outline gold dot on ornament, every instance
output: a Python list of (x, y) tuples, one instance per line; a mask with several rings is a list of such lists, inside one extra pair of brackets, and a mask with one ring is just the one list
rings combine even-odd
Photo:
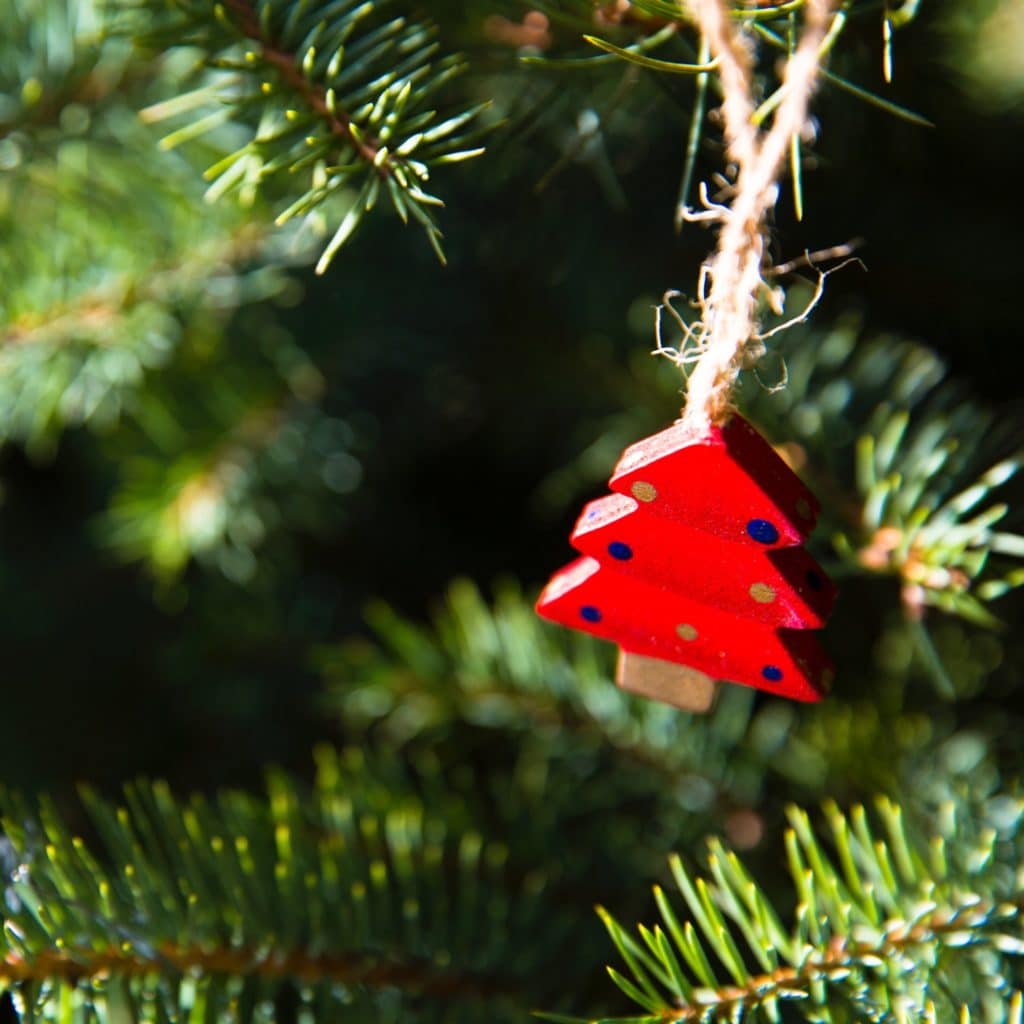
[(631, 488), (631, 493), (634, 498), (642, 502), (652, 502), (657, 498), (658, 493), (655, 487), (647, 481), (636, 481)]
[(686, 641), (691, 641), (696, 640), (699, 634), (696, 628), (689, 624), (681, 624), (676, 627), (676, 632), (679, 637)]
[(812, 516), (812, 511), (810, 506), (806, 499), (800, 497), (795, 504), (795, 511), (802, 519), (809, 520)]
[(758, 582), (749, 587), (749, 594), (756, 602), (765, 604), (773, 602), (776, 597), (776, 592), (771, 586), (762, 582)]

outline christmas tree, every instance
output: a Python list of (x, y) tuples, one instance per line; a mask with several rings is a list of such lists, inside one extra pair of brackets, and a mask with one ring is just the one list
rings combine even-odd
[[(0, 522), (5, 734), (0, 750), (1, 1012), (5, 1021), (302, 1021), (419, 1019), (866, 1020), (1021, 1020), (1022, 880), (1020, 530), (1016, 251), (1024, 27), (1015, 0), (591, 2), (344, 0), (11, 0), (0, 36)], [(782, 699), (757, 660), (763, 686), (724, 686), (707, 714), (690, 714), (615, 686), (615, 644), (541, 620), (533, 606), (587, 500), (575, 538), (601, 588), (652, 588), (728, 622), (716, 651), (737, 659), (732, 622), (820, 645), (836, 668), (830, 692), (814, 704)], [(715, 519), (722, 463), (688, 487), (615, 469), (623, 452), (650, 435), (706, 437), (747, 420), (818, 503)], [(627, 625), (639, 636), (659, 614), (687, 651), (691, 611), (657, 601)], [(753, 568), (776, 600), (748, 603)], [(729, 674), (692, 662), (691, 684)]]

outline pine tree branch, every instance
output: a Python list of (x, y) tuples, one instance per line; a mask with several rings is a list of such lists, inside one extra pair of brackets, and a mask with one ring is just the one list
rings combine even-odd
[[(654, 1020), (742, 1020), (747, 1013), (762, 1010), (776, 1021), (781, 1000), (797, 1000), (794, 1006), (810, 1020), (830, 1020), (833, 1005), (856, 1005), (868, 1019), (878, 1019), (892, 1004), (924, 1015), (936, 988), (959, 989), (966, 1002), (1007, 993), (1011, 968), (1005, 961), (1024, 954), (1019, 879), (999, 868), (995, 833), (962, 820), (958, 831), (920, 844), (910, 839), (900, 807), (880, 798), (878, 831), (860, 806), (847, 815), (830, 805), (828, 815), (834, 854), (826, 851), (803, 811), (791, 807), (785, 852), (799, 900), (793, 925), (785, 929), (766, 894), (737, 857), (712, 840), (708, 879), (689, 874), (678, 857), (671, 858), (672, 873), (693, 919), (684, 926), (660, 886), (654, 889), (662, 924), (639, 928), (639, 941), (602, 908), (598, 911), (628, 970), (628, 978), (609, 968), (613, 982)], [(729, 976), (722, 982), (719, 967)]]
[[(623, 764), (663, 781), (677, 781), (681, 773), (733, 758), (751, 708), (751, 693), (735, 688), (720, 704), (710, 726), (614, 688), (607, 647), (589, 637), (569, 635), (538, 618), (518, 590), (502, 589), (492, 609), (472, 582), (458, 579), (450, 586), (445, 604), (430, 628), (421, 628), (378, 602), (366, 613), (381, 648), (370, 656), (362, 644), (321, 649), (319, 659), (331, 689), (331, 699), (353, 727), (396, 731), (390, 742), (430, 741), (431, 731), (458, 722), (491, 722), (493, 726), (528, 734), (556, 731), (567, 741), (615, 752)], [(422, 731), (416, 730), (402, 710), (413, 699), (423, 706)]]
[(296, 53), (279, 47), (262, 29), (257, 12), (249, 0), (223, 0), (225, 8), (237, 15), (236, 23), (246, 37), (259, 43), (262, 57), (280, 74), (283, 81), (319, 115), (337, 137), (347, 144), (384, 179), (391, 173), (389, 158), (376, 162), (381, 146), (372, 136), (364, 137), (353, 132), (351, 118), (348, 113), (328, 101), (326, 89), (307, 78), (299, 66), (299, 59)]
[[(1024, 583), (1024, 541), (1010, 511), (1020, 490), (1021, 452), (1019, 418), (988, 409), (965, 395), (961, 382), (949, 378), (946, 365), (926, 347), (885, 337), (863, 339), (848, 321), (825, 333), (796, 330), (779, 335), (777, 352), (788, 371), (788, 387), (770, 394), (758, 387), (746, 407), (763, 422), (784, 420), (773, 433), (796, 438), (805, 454), (806, 470), (817, 493), (832, 494), (833, 539), (839, 555), (852, 572), (887, 574), (898, 578), (907, 616), (920, 620), (927, 607), (936, 607), (988, 627), (999, 625), (986, 605)], [(803, 286), (790, 296), (798, 306), (806, 300)]]
[(49, 458), (66, 426), (113, 428), (136, 403), (157, 368), (166, 368), (190, 329), (221, 327), (241, 305), (272, 296), (284, 283), (278, 267), (288, 261), (268, 240), (268, 226), (243, 222), (235, 209), (204, 210), (194, 171), (180, 156), (159, 153), (153, 131), (141, 124), (131, 102), (165, 75), (157, 63), (134, 59), (126, 39), (109, 35), (91, 0), (55, 0), (13, 10), (0, 45), (0, 93), (8, 95), (3, 114), (11, 131), (0, 186), (0, 274), (6, 282), (0, 304), (0, 438), (21, 442), (34, 457)]
[(243, 146), (229, 150), (206, 171), (210, 201), (233, 191), (246, 203), (259, 191), (273, 189), (284, 205), (276, 219), (278, 225), (299, 217), (321, 234), (324, 211), (333, 219), (345, 208), (316, 266), (321, 274), (379, 200), (382, 189), (403, 222), (418, 222), (442, 262), (441, 233), (432, 211), (444, 203), (423, 189), (434, 167), (480, 155), (478, 116), (486, 104), (446, 114), (428, 105), (464, 66), (458, 54), (441, 55), (435, 27), (398, 14), (386, 21), (391, 0), (368, 3), (346, 0), (301, 4), (275, 0), (256, 6), (248, 0), (228, 0), (223, 6), (185, 0), (169, 12), (156, 0), (122, 0), (123, 5), (144, 15), (134, 30), (140, 41), (159, 54), (188, 43), (200, 48), (212, 75), (197, 88), (151, 105), (142, 112), (146, 120), (180, 119), (181, 125), (163, 139), (168, 148), (205, 136), (216, 140), (219, 126), (231, 119), (251, 136)]
[(175, 260), (145, 268), (137, 277), (125, 274), (99, 288), (80, 293), (49, 308), (27, 312), (0, 325), (0, 347), (38, 345), (65, 346), (81, 343), (106, 347), (118, 344), (134, 310), (145, 303), (156, 302), (169, 306), (180, 300), (209, 299), (208, 288), (198, 289), (197, 284), (208, 286), (211, 276), (226, 269), (235, 270), (266, 251), (267, 232), (258, 225), (250, 223), (228, 231), (224, 236), (201, 242)]
[(911, 924), (901, 919), (883, 922), (876, 941), (857, 941), (847, 936), (833, 936), (824, 951), (811, 950), (801, 967), (780, 967), (768, 973), (752, 975), (744, 984), (695, 989), (692, 1003), (662, 1008), (652, 1017), (666, 1021), (736, 1021), (745, 1013), (774, 1001), (802, 997), (817, 983), (842, 983), (853, 971), (870, 972), (881, 962), (896, 958), (912, 957), (923, 949), (955, 944), (950, 941), (995, 924), (1015, 922), (1024, 904), (997, 906), (976, 896), (963, 894), (961, 906), (940, 908)]
[[(320, 750), (318, 780), (312, 793), (303, 793), (285, 776), (272, 776), (265, 797), (223, 792), (215, 802), (176, 800), (165, 785), (140, 783), (126, 788), (122, 807), (86, 791), (83, 796), (92, 825), (103, 841), (98, 848), (73, 835), (53, 805), (6, 794), (1, 847), (4, 928), (0, 932), (0, 989), (6, 980), (30, 997), (36, 983), (46, 983), (45, 998), (59, 1001), (61, 982), (91, 990), (96, 998), (114, 999), (118, 987), (157, 979), (162, 999), (179, 1000), (182, 986), (210, 985), (209, 1002), (232, 999), (232, 987), (248, 981), (300, 985), (311, 1002), (329, 992), (402, 992), (413, 998), (493, 1000), (530, 990), (532, 968), (551, 954), (561, 931), (560, 917), (538, 903), (537, 871), (522, 879), (509, 872), (503, 847), (472, 831), (451, 829), (434, 808), (428, 813), (411, 793), (394, 794), (379, 813), (370, 807), (373, 779), (350, 763), (344, 776), (334, 755)], [(506, 941), (529, 951), (512, 962), (507, 956)], [(543, 917), (548, 938), (536, 933)], [(492, 928), (497, 919), (504, 923), (500, 936)]]

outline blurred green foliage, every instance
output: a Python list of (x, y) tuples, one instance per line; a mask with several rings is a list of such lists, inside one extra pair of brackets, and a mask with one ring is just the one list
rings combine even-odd
[[(524, 1011), (635, 1013), (598, 969), (613, 955), (590, 908), (600, 901), (618, 921), (662, 919), (662, 933), (611, 929), (643, 1012), (672, 1020), (711, 959), (716, 984), (746, 986), (770, 935), (791, 969), (837, 940), (862, 942), (951, 913), (964, 947), (928, 941), (822, 982), (790, 1019), (954, 1019), (965, 1000), (980, 1020), (1019, 1019), (1017, 950), (1019, 901), (1021, 574), (1016, 237), (1023, 163), (1009, 8), (983, 0), (888, 6), (857, 2), (832, 54), (829, 79), (802, 149), (802, 222), (785, 191), (770, 242), (779, 263), (861, 236), (867, 270), (835, 273), (810, 321), (772, 338), (765, 362), (742, 382), (740, 403), (823, 499), (815, 547), (843, 589), (825, 640), (839, 668), (834, 695), (816, 707), (793, 706), (732, 686), (706, 720), (626, 696), (614, 687), (609, 647), (538, 622), (529, 597), (568, 551), (565, 536), (583, 500), (600, 491), (621, 448), (677, 416), (682, 382), (675, 367), (653, 358), (655, 309), (666, 289), (690, 290), (712, 238), (694, 225), (673, 231), (682, 179), (709, 180), (722, 169), (713, 75), (703, 117), (693, 118), (702, 82), (595, 49), (583, 34), (655, 60), (692, 64), (699, 56), (695, 34), (664, 23), (674, 5), (452, 3), (203, 5), (75, 0), (6, 0), (0, 50), (0, 631), (5, 691), (0, 777), (18, 791), (54, 791), (54, 801), (8, 796), (2, 849), (7, 961), (58, 957), (46, 980), (16, 981), (0, 1012), (65, 1020), (519, 1017)], [(450, 114), (474, 109), (489, 152), (436, 174), (448, 269), (398, 217), (376, 211), (319, 277), (312, 269), (374, 171), (333, 145), (320, 102), (337, 85), (335, 104), (375, 130), (388, 122), (406, 140), (437, 127), (438, 161), (477, 143)], [(822, 854), (797, 804), (870, 802), (880, 792), (900, 805), (883, 804), (883, 847), (841, 838)], [(714, 847), (711, 900), (730, 921), (725, 939), (689, 868), (702, 837), (723, 832), (745, 866)], [(757, 12), (764, 97), (776, 87), (776, 48), (792, 4)], [(70, 784), (88, 779), (104, 794), (141, 772), (170, 780), (79, 803)], [(791, 315), (802, 308), (816, 273), (809, 266), (781, 278)], [(117, 952), (138, 975), (88, 973), (97, 949)], [(682, 896), (652, 910), (645, 885), (682, 879)], [(382, 184), (394, 214), (432, 203)], [(946, 869), (935, 860), (935, 836), (952, 851)]]

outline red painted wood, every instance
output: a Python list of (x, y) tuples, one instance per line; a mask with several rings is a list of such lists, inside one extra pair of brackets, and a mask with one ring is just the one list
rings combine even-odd
[[(615, 494), (594, 501), (585, 506), (570, 539), (574, 547), (613, 571), (620, 572), (772, 627), (819, 628), (825, 624), (835, 598), (835, 587), (815, 560), (801, 547), (766, 549), (762, 544), (718, 540), (699, 530), (659, 516), (627, 496)], [(758, 599), (751, 595), (751, 588), (757, 586)]]
[(774, 630), (602, 568), (594, 559), (583, 557), (557, 573), (542, 593), (537, 606), (540, 615), (560, 623), (618, 643), (624, 650), (696, 668), (714, 678), (740, 683), (800, 701), (817, 701), (828, 688), (832, 667), (813, 634), (802, 630)]
[(714, 427), (708, 437), (694, 437), (679, 423), (626, 449), (610, 480), (611, 490), (637, 498), (659, 514), (739, 543), (754, 544), (746, 532), (746, 524), (755, 518), (773, 523), (779, 534), (778, 546), (800, 544), (814, 526), (819, 508), (818, 502), (765, 440), (742, 418), (734, 415), (724, 428)]
[(834, 603), (835, 587), (801, 545), (816, 520), (819, 504), (783, 461), (746, 421), (735, 415), (727, 425), (698, 438), (677, 424), (626, 449), (611, 479), (612, 494), (587, 505), (576, 525), (571, 542), (585, 556), (555, 574), (537, 603), (538, 613), (557, 622), (614, 641), (628, 652), (688, 666), (717, 679), (732, 681), (803, 701), (818, 700), (828, 687), (833, 669), (810, 629), (822, 627)]

